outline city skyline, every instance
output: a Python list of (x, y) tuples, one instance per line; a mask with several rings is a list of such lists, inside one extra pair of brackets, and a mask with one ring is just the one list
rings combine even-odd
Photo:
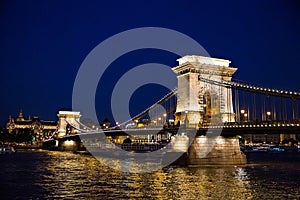
[[(37, 115), (44, 120), (56, 120), (57, 110), (72, 109), (72, 88), (78, 70), (82, 62), (91, 50), (101, 42), (114, 34), (133, 28), (150, 26), (163, 27), (176, 30), (188, 35), (201, 44), (212, 57), (223, 58), (232, 61), (231, 66), (239, 68), (234, 78), (249, 82), (256, 85), (287, 90), (298, 91), (300, 82), (298, 78), (300, 61), (297, 57), (300, 51), (300, 46), (299, 5), (294, 1), (275, 1), (271, 3), (258, 1), (246, 4), (229, 2), (225, 5), (220, 4), (195, 2), (185, 3), (179, 1), (142, 4), (138, 3), (134, 4), (120, 3), (116, 6), (112, 2), (104, 4), (99, 2), (87, 3), (52, 2), (48, 1), (40, 2), (16, 2), (2, 1), (0, 23), (4, 31), (0, 32), (1, 46), (0, 72), (2, 76), (0, 80), (2, 96), (0, 108), (0, 125), (4, 125), (10, 115), (17, 116), (21, 108), (26, 115)], [(177, 66), (176, 60), (178, 56), (171, 53), (148, 49), (129, 53), (121, 57), (112, 64), (107, 72), (107, 76), (100, 80), (96, 97), (99, 122), (107, 117), (111, 120), (110, 101), (110, 95), (116, 81), (121, 77), (123, 73), (138, 65), (149, 62), (163, 63), (171, 67)], [(141, 88), (133, 101), (138, 103), (142, 99), (150, 99), (140, 105), (134, 103), (133, 113), (137, 113), (161, 98), (167, 91), (157, 86)]]

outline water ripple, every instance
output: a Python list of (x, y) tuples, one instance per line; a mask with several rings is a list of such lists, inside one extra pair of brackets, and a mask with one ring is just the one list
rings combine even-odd
[(1, 179), (0, 188), (0, 195), (6, 199), (112, 199), (120, 198), (125, 199), (242, 199), (298, 199), (300, 196), (299, 182), (297, 177), (300, 173), (300, 162), (296, 162), (286, 170), (288, 163), (266, 163), (255, 165), (249, 165), (244, 167), (228, 166), (181, 167), (177, 166), (167, 167), (161, 170), (151, 173), (137, 174), (133, 174), (116, 171), (102, 164), (97, 160), (90, 156), (79, 155), (63, 152), (34, 151), (32, 152), (17, 152), (17, 153), (0, 157), (2, 168), (0, 172)]

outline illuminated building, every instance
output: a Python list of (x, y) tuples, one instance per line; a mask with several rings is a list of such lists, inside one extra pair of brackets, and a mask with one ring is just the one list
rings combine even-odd
[(244, 134), (242, 135), (244, 139), (246, 144), (257, 143), (264, 143), (279, 144), (281, 142), (280, 139), (280, 134)]
[(10, 116), (6, 125), (6, 129), (7, 129), (9, 133), (14, 134), (17, 136), (23, 134), (27, 134), (32, 136), (32, 140), (30, 141), (38, 141), (36, 142), (42, 141), (51, 137), (56, 130), (57, 128), (57, 122), (55, 121), (48, 121), (40, 120), (38, 116), (34, 116), (31, 120), (30, 117), (26, 120), (23, 116), (23, 114), (21, 110), (18, 117), (14, 121), (14, 118)]

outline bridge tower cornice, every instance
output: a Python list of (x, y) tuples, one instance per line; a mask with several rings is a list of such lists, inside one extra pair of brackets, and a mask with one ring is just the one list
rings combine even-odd
[(237, 70), (237, 68), (220, 66), (220, 65), (203, 64), (195, 63), (184, 63), (184, 64), (177, 66), (171, 69), (178, 75), (183, 75), (189, 73), (197, 73), (203, 75), (215, 75), (225, 77), (232, 77), (232, 76)]

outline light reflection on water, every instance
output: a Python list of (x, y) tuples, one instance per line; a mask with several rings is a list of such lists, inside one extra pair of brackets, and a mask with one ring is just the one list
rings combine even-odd
[(14, 154), (1, 156), (0, 158), (2, 169), (0, 173), (1, 177), (0, 190), (2, 196), (13, 199), (18, 198), (28, 199), (32, 198), (49, 199), (57, 198), (80, 199), (96, 199), (136, 198), (140, 199), (144, 198), (151, 199), (288, 199), (297, 199), (300, 194), (299, 183), (298, 179), (300, 162), (296, 163), (291, 167), (287, 167), (285, 163), (275, 165), (271, 164), (255, 165), (251, 164), (243, 167), (229, 166), (215, 166), (187, 167), (171, 166), (152, 173), (136, 174), (124, 173), (110, 169), (109, 167), (103, 165), (97, 160), (90, 156), (79, 155), (63, 152), (57, 152), (40, 151), (36, 152), (18, 152)]

